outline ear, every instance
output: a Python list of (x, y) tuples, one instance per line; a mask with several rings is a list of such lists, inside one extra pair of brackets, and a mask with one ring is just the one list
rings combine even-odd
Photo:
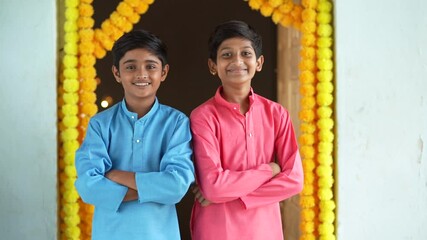
[(216, 75), (217, 73), (217, 67), (215, 63), (212, 59), (209, 58), (208, 61), (208, 66), (209, 70), (212, 75)]
[(120, 78), (120, 73), (118, 69), (113, 65), (112, 68), (112, 72), (115, 78), (118, 83), (121, 83)]
[(169, 71), (170, 66), (168, 65), (170, 64), (166, 64), (163, 68), (161, 74), (161, 82), (165, 81)]
[(257, 60), (257, 64), (256, 71), (259, 72), (263, 69), (262, 68), (264, 61), (264, 57), (262, 54)]

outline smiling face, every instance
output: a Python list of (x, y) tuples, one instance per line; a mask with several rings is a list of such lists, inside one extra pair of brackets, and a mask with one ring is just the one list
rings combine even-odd
[(169, 68), (167, 64), (162, 68), (162, 63), (160, 59), (149, 51), (142, 48), (138, 48), (126, 52), (119, 62), (119, 70), (113, 65), (112, 70), (117, 82), (121, 83), (124, 89), (125, 98), (127, 102), (144, 101), (154, 101), (158, 89), (160, 85), (166, 78)]
[(208, 65), (211, 73), (217, 73), (224, 87), (231, 86), (246, 85), (250, 85), (252, 79), (256, 71), (261, 71), (264, 60), (262, 55), (257, 59), (254, 48), (252, 46), (249, 40), (242, 38), (231, 38), (222, 42), (218, 49), (216, 63), (211, 59), (208, 60)]

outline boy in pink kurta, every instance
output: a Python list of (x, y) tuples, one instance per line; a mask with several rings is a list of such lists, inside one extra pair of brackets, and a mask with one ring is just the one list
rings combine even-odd
[(288, 112), (279, 104), (254, 93), (251, 85), (251, 81), (256, 71), (261, 71), (264, 59), (261, 52), (262, 46), (261, 38), (252, 27), (241, 21), (230, 21), (217, 26), (209, 40), (210, 55), (208, 61), (210, 72), (214, 75), (218, 74), (222, 84), (212, 98), (193, 110), (190, 117), (192, 131), (197, 181), (198, 185), (193, 190), (196, 196), (191, 219), (192, 240), (239, 240), (283, 240), (283, 235), (279, 202), (301, 192), (303, 184), (303, 170), (291, 119)]

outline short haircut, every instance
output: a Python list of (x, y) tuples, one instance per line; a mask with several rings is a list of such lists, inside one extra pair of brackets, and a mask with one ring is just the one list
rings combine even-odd
[(209, 58), (216, 63), (217, 57), (217, 52), (219, 47), (222, 43), (224, 41), (231, 38), (241, 38), (249, 40), (251, 44), (255, 51), (256, 57), (259, 58), (262, 54), (262, 37), (257, 33), (253, 27), (242, 21), (235, 20), (231, 20), (220, 24), (216, 26), (209, 39), (208, 44), (208, 50)]
[(145, 30), (134, 30), (124, 34), (115, 43), (112, 49), (113, 63), (116, 68), (119, 69), (119, 63), (122, 57), (129, 51), (135, 49), (145, 49), (158, 57), (161, 60), (163, 68), (167, 63), (167, 47), (165, 43), (159, 38), (153, 34)]

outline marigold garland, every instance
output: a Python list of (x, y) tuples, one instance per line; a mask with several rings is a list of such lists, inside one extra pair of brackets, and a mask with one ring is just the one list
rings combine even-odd
[[(301, 110), (299, 114), (301, 135), (299, 139), (304, 171), (304, 188), (300, 196), (301, 218), (301, 239), (334, 239), (335, 205), (333, 197), (333, 145), (334, 135), (333, 131), (334, 121), (332, 117), (333, 91), (333, 65), (331, 11), (333, 3), (329, 0), (302, 0), (300, 5), (290, 0), (247, 0), (250, 8), (259, 11), (264, 17), (270, 17), (274, 23), (286, 27), (292, 26), (302, 32), (299, 69), (300, 77)], [(60, 239), (90, 239), (93, 206), (82, 203), (74, 187), (76, 176), (74, 164), (75, 153), (85, 134), (89, 120), (97, 111), (95, 90), (97, 85), (95, 62), (105, 56), (107, 51), (111, 50), (114, 42), (126, 32), (130, 31), (139, 20), (141, 15), (145, 13), (154, 0), (124, 0), (119, 3), (115, 11), (101, 24), (101, 28), (93, 29), (94, 24), (92, 0), (65, 0), (64, 47), (63, 68), (61, 72), (58, 105), (61, 109), (58, 114), (61, 146), (58, 153), (59, 157), (60, 221)]]

